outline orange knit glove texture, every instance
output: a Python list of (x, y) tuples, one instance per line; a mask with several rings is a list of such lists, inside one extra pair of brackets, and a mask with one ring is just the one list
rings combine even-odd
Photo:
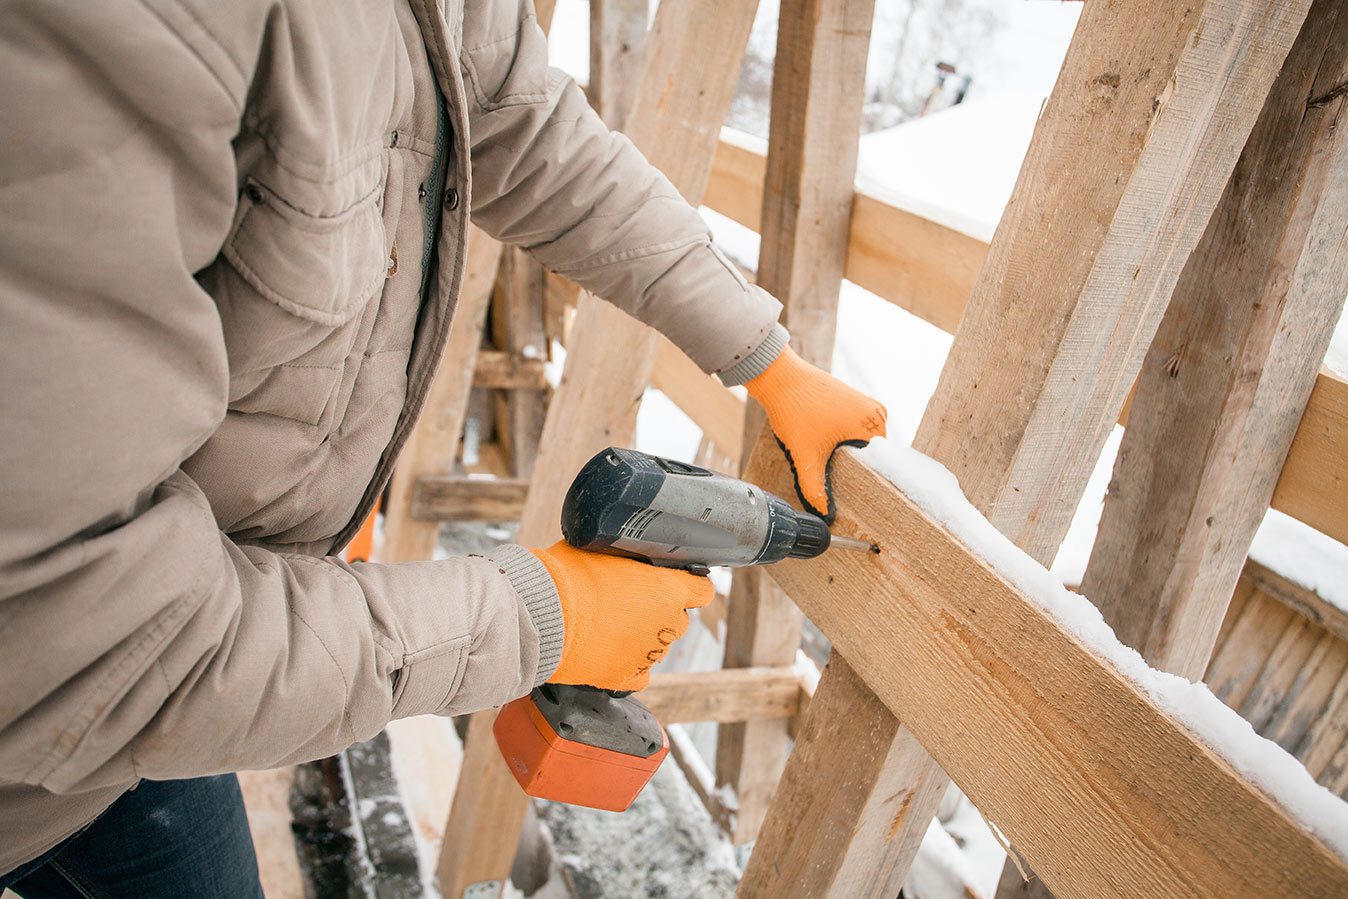
[(748, 391), (765, 409), (769, 423), (793, 470), (798, 496), (807, 509), (832, 524), (836, 513), (830, 482), (833, 454), (840, 445), (865, 446), (873, 437), (886, 435), (886, 410), (883, 405), (802, 359), (788, 345), (768, 368), (745, 385)]
[(714, 587), (708, 578), (676, 569), (661, 568), (634, 560), (578, 550), (561, 540), (546, 550), (533, 550), (552, 576), (559, 594), (564, 624), (564, 638), (561, 662), (549, 682), (590, 686), (613, 691), (637, 691), (648, 685), (651, 667), (659, 661), (673, 642), (684, 634), (690, 622), (685, 609), (705, 607), (714, 597)]

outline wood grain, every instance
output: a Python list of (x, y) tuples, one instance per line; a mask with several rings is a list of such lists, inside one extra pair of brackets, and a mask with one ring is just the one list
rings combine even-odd
[(473, 377), (475, 387), (501, 389), (544, 390), (548, 387), (544, 358), (531, 358), (499, 350), (482, 350), (478, 354)]
[[(854, 195), (845, 278), (950, 333), (956, 330), (979, 269), (988, 255), (988, 243), (899, 207), (878, 190), (862, 186)], [(1279, 478), (1271, 506), (1343, 542), (1348, 542), (1348, 382), (1327, 369), (1320, 372)], [(742, 140), (722, 140), (717, 147), (716, 160), (706, 199), (708, 206), (753, 229), (758, 230), (766, 157)], [(681, 406), (707, 431), (699, 416), (706, 402)], [(720, 386), (711, 382), (697, 393), (710, 394)], [(658, 366), (656, 378), (671, 377)]]
[[(1056, 551), (1105, 438), (1115, 421), (1186, 256), (1197, 242), (1304, 15), (1307, 3), (1270, 5), (1252, 0), (1217, 0), (1186, 6), (1131, 1), (1086, 4), (1053, 95), (1036, 128), (1017, 186), (970, 299), (938, 387), (920, 426), (915, 446), (950, 467), (978, 509), (1031, 555), (1046, 563)], [(789, 781), (821, 803), (850, 801), (831, 792), (833, 767), (870, 779), (874, 793), (851, 809), (853, 839), (873, 847), (868, 863), (901, 881), (940, 796), (941, 768), (912, 741), (913, 730), (884, 725), (898, 734), (892, 753), (909, 761), (898, 775), (839, 745), (829, 759)], [(762, 841), (749, 864), (777, 868), (788, 855), (813, 852), (809, 843), (784, 841), (765, 854)], [(852, 896), (840, 883), (856, 881), (835, 856), (816, 856), (813, 863), (835, 872), (828, 895)], [(911, 798), (905, 818), (895, 823), (879, 812), (882, 788)], [(855, 727), (877, 727), (861, 694), (855, 694)], [(835, 639), (835, 648), (865, 678), (863, 664)], [(760, 894), (789, 895), (794, 885), (781, 881)]]
[[(826, 370), (831, 368), (840, 288), (845, 264), (874, 0), (783, 0), (780, 10), (772, 90), (769, 142), (765, 177), (757, 283), (783, 302), (782, 322), (792, 331), (791, 346), (803, 359)], [(734, 787), (737, 805), (730, 836), (738, 845), (755, 839), (785, 764), (789, 743), (786, 720), (767, 720), (719, 727), (716, 756), (716, 783)], [(760, 571), (736, 571), (728, 603), (725, 666), (790, 664), (800, 646), (803, 618), (788, 598)], [(756, 407), (744, 420), (745, 445), (751, 445), (764, 421)]]
[[(1348, 887), (1348, 866), (1181, 726), (1155, 708), (1133, 683), (1070, 636), (1031, 599), (1003, 579), (854, 454), (845, 450), (834, 467), (840, 495), (837, 532), (858, 536), (883, 535), (884, 552), (870, 557), (825, 556), (807, 562), (784, 561), (770, 571), (831, 638), (858, 675), (914, 734), (979, 808), (999, 826), (1057, 894), (1074, 896), (1267, 895), (1341, 896)], [(778, 492), (789, 486), (790, 472), (771, 442), (764, 441), (750, 470), (756, 481)], [(952, 708), (959, 708), (960, 726), (951, 726)]]
[(519, 520), (528, 488), (528, 480), (516, 478), (473, 478), (461, 476), (426, 475), (419, 478), (412, 505), (412, 517), (425, 521), (444, 521), (511, 522)]
[(385, 512), (383, 537), (376, 549), (378, 562), (404, 562), (431, 558), (439, 529), (439, 522), (416, 519), (411, 512), (419, 478), (424, 475), (449, 475), (453, 471), (467, 410), (469, 396), (493, 284), (502, 253), (502, 245), (477, 228), (470, 228), (462, 284), (441, 362), (433, 380), (420, 418), (402, 453), (390, 484), (390, 502)]
[(1336, 0), (1316, 0), (1273, 87), (1205, 234), (1186, 264), (1144, 363), (1082, 587), (1123, 641), (1139, 651), (1154, 666), (1191, 679), (1202, 677), (1255, 532), (1261, 524), (1348, 291), (1348, 138), (1339, 124), (1346, 99), (1308, 109), (1305, 101), (1348, 79), (1348, 9)]
[(708, 721), (726, 723), (754, 720), (784, 720), (794, 717), (801, 708), (802, 684), (791, 668), (754, 667), (701, 672), (652, 673), (651, 684), (636, 696), (665, 724), (690, 723)]
[(587, 96), (591, 104), (610, 127), (621, 131), (638, 85), (638, 75), (647, 31), (649, 0), (590, 0), (590, 60)]

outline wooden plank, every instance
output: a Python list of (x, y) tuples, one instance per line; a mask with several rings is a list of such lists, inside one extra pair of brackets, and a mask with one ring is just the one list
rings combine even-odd
[[(904, 209), (891, 193), (876, 185), (858, 185), (853, 196), (844, 273), (847, 279), (947, 331), (953, 333), (988, 251), (988, 242)], [(712, 175), (705, 200), (709, 207), (755, 231), (760, 230), (767, 157), (749, 136), (727, 131), (718, 145)]]
[(546, 390), (548, 386), (545, 370), (545, 360), (540, 357), (531, 358), (513, 353), (497, 350), (481, 350), (478, 355), (473, 376), (474, 385), (481, 388), (531, 390)]
[[(437, 869), (437, 878), (442, 896), (460, 899), (470, 885), (483, 884), (474, 895), (485, 896), (499, 895), (504, 889), (527, 804), (520, 801), (520, 789), (510, 772), (492, 735), (493, 713), (480, 712), (470, 716), (460, 775), (446, 824)], [(503, 865), (492, 877), (481, 877), (474, 868), (473, 860), (502, 857), (501, 846), (511, 847)], [(479, 809), (504, 809), (511, 814), (497, 815), (472, 814)], [(493, 890), (490, 881), (498, 881)]]
[[(510, 354), (535, 363), (539, 371), (549, 351), (544, 330), (544, 268), (520, 248), (511, 248), (506, 251), (501, 265), (491, 318), (493, 338), (497, 348)], [(515, 477), (528, 478), (533, 469), (547, 406), (548, 395), (535, 388), (512, 387), (497, 395), (497, 436), (510, 461), (510, 471)]]
[(1344, 543), (1348, 543), (1348, 382), (1324, 368), (1319, 374), (1288, 454), (1271, 501), (1271, 506)]
[(1250, 588), (1294, 610), (1316, 624), (1335, 634), (1338, 639), (1348, 642), (1348, 611), (1326, 600), (1313, 591), (1252, 560), (1247, 560), (1242, 578), (1250, 580)]
[(528, 488), (528, 480), (515, 478), (488, 478), (434, 475), (424, 475), (418, 481), (412, 504), (412, 517), (426, 521), (449, 521), (510, 522), (519, 520)]
[[(901, 828), (911, 812), (938, 803), (944, 784), (934, 778), (923, 788), (939, 794), (914, 796), (902, 782), (884, 779), (886, 774), (903, 771), (909, 767), (903, 753), (920, 750), (914, 741), (898, 739), (900, 722), (862, 682), (839, 653), (832, 654), (797, 736), (797, 744), (779, 787), (776, 800), (739, 886), (739, 895), (750, 897), (792, 896), (898, 896), (904, 879), (892, 867), (872, 863), (888, 852), (888, 830), (867, 829), (856, 835), (856, 808), (866, 809), (866, 818), (883, 818), (900, 828), (909, 844), (900, 851), (914, 855), (926, 826)], [(794, 779), (832, 770), (828, 783), (829, 802)], [(810, 846), (809, 852), (775, 853), (773, 866), (753, 862), (758, 852), (771, 852), (778, 845)], [(846, 764), (837, 765), (839, 746), (846, 746)], [(855, 727), (859, 707), (864, 711), (865, 727)], [(819, 859), (834, 859), (832, 866), (819, 864)], [(869, 773), (883, 772), (878, 784)], [(790, 893), (779, 892), (783, 885), (790, 885)]]
[(587, 97), (607, 124), (616, 130), (622, 130), (626, 116), (632, 105), (633, 93), (637, 86), (640, 63), (646, 36), (649, 11), (649, 0), (590, 0), (590, 59)]
[[(828, 554), (813, 561), (783, 561), (770, 571), (831, 638), (855, 671), (1060, 895), (1330, 896), (1348, 892), (1348, 865), (1181, 725), (1154, 707), (1141, 689), (1065, 631), (1038, 603), (1002, 577), (848, 449), (834, 465), (840, 503), (836, 531), (853, 536), (881, 536), (883, 552), (867, 557)], [(779, 493), (790, 487), (790, 471), (774, 445), (765, 439), (749, 471), (756, 482)], [(833, 783), (847, 770), (835, 756)], [(959, 726), (950, 722), (951, 709), (959, 709)], [(824, 683), (814, 701), (825, 700)]]
[(1191, 679), (1202, 677), (1255, 532), (1261, 524), (1348, 291), (1348, 138), (1338, 125), (1346, 99), (1309, 109), (1305, 101), (1348, 79), (1348, 8), (1336, 0), (1316, 0), (1272, 89), (1204, 236), (1187, 262), (1143, 366), (1082, 587), (1120, 637), (1154, 666)]
[[(840, 287), (845, 263), (874, 0), (783, 0), (779, 15), (757, 283), (784, 303), (782, 321), (792, 332), (791, 347), (806, 360), (825, 369), (831, 368)], [(730, 837), (738, 845), (755, 839), (786, 761), (789, 739), (785, 720), (766, 720), (719, 727), (716, 756), (717, 784), (733, 786), (737, 802)], [(760, 571), (737, 571), (729, 597), (725, 666), (791, 664), (800, 645), (803, 620), (798, 610)], [(751, 442), (764, 419), (757, 408), (745, 420), (745, 440)]]
[(661, 339), (652, 373), (652, 386), (662, 391), (694, 421), (720, 453), (737, 460), (741, 459), (743, 440), (744, 401), (702, 370), (667, 340)]
[[(1186, 258), (1196, 244), (1309, 5), (1232, 0), (1177, 6), (1144, 0), (1086, 4), (1055, 90), (1038, 123), (1013, 195), (970, 299), (938, 387), (920, 426), (915, 446), (952, 469), (974, 505), (1041, 563), (1052, 560)], [(829, 895), (854, 895), (838, 885), (860, 881), (853, 865), (891, 873), (877, 883), (900, 883), (940, 798), (941, 768), (916, 747), (908, 730), (885, 724), (897, 734), (893, 755), (912, 761), (900, 775), (873, 764), (875, 755), (852, 757), (845, 740), (824, 762), (788, 781), (815, 798), (795, 805), (807, 809), (852, 801), (853, 840), (872, 847), (871, 853), (818, 854), (807, 841), (768, 837), (790, 833), (769, 819), (749, 864), (776, 870), (787, 857), (802, 854), (830, 875)], [(834, 794), (836, 771), (846, 769), (874, 785), (910, 799), (896, 827), (880, 802)], [(854, 692), (856, 728), (876, 728), (863, 695)], [(777, 882), (766, 894), (791, 895), (790, 882)], [(865, 676), (861, 663), (836, 643), (849, 663)]]
[(637, 696), (665, 724), (690, 723), (707, 721), (725, 723), (759, 720), (788, 719), (798, 714), (802, 692), (801, 680), (791, 668), (758, 667), (699, 672), (652, 673), (651, 684)]
[(419, 477), (427, 474), (452, 474), (467, 411), (468, 399), (495, 275), (501, 256), (501, 245), (477, 228), (470, 228), (462, 285), (441, 362), (433, 380), (421, 416), (400, 457), (391, 482), (389, 506), (385, 514), (383, 538), (376, 549), (378, 562), (401, 562), (431, 558), (439, 529), (438, 522), (415, 519), (411, 513)]
[[(988, 243), (903, 209), (880, 191), (860, 186), (854, 198), (845, 278), (950, 333), (956, 329), (976, 276), (988, 253)], [(1343, 542), (1348, 542), (1348, 412), (1348, 381), (1326, 369), (1320, 372), (1278, 482), (1271, 506)], [(766, 157), (739, 137), (720, 141), (707, 198), (708, 206), (757, 231)], [(697, 410), (683, 407), (695, 416)]]
[[(705, 187), (719, 126), (728, 107), (757, 4), (740, 0), (690, 0), (660, 6), (647, 46), (634, 107), (628, 118), (627, 135), (685, 196), (696, 202)], [(657, 334), (604, 301), (585, 293), (580, 300), (561, 383), (550, 402), (534, 472), (522, 517), (518, 541), (525, 546), (544, 546), (560, 538), (559, 515), (564, 494), (576, 472), (595, 453), (609, 445), (630, 442), (636, 409), (649, 380), (657, 345)], [(456, 899), (469, 884), (503, 882), (508, 874), (528, 801), (503, 764), (489, 730), (495, 711), (475, 713), (470, 727), (468, 752), (479, 760), (491, 755), (494, 763), (465, 764), (462, 783), (474, 785), (456, 796), (452, 814), (488, 832), (492, 839), (460, 847), (446, 840), (440, 863), (441, 882)], [(690, 69), (685, 61), (697, 57), (704, 64)]]

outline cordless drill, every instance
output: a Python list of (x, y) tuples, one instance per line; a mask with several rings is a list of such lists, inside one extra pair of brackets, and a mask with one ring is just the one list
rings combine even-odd
[[(749, 483), (688, 464), (627, 449), (609, 448), (596, 455), (582, 469), (567, 492), (562, 511), (562, 531), (567, 542), (578, 549), (626, 557), (662, 567), (679, 568), (705, 575), (711, 566), (741, 567), (768, 564), (787, 558), (814, 559), (832, 546), (874, 552), (874, 544), (831, 535), (821, 518), (794, 510), (787, 502)], [(526, 793), (535, 797), (613, 811), (626, 810), (669, 752), (667, 735), (652, 713), (633, 696), (576, 685), (545, 684), (502, 708), (493, 730), (507, 764)]]

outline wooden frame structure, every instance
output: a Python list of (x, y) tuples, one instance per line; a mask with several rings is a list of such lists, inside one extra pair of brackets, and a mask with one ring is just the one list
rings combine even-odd
[[(1144, 0), (1089, 0), (1001, 224), (990, 246), (853, 186), (871, 0), (783, 0), (767, 154), (718, 136), (755, 10), (752, 0), (662, 3), (641, 52), (646, 3), (592, 0), (595, 100), (682, 190), (764, 235), (757, 279), (782, 299), (798, 350), (827, 366), (843, 276), (957, 336), (914, 445), (955, 472), (969, 500), (1029, 555), (1047, 564), (1057, 551), (1102, 445), (1116, 421), (1128, 424), (1084, 589), (1119, 633), (1157, 667), (1198, 678), (1207, 670), (1220, 696), (1265, 722), (1273, 739), (1311, 739), (1307, 767), (1348, 772), (1348, 642), (1334, 613), (1266, 651), (1283, 659), (1267, 684), (1240, 666), (1242, 624), (1262, 608), (1239, 583), (1254, 530), (1269, 504), (1340, 541), (1348, 541), (1348, 383), (1319, 366), (1348, 287), (1348, 6), (1336, 0), (1204, 0), (1186, 5)], [(727, 611), (726, 669), (705, 674), (657, 674), (645, 698), (665, 722), (721, 721), (716, 776), (737, 798), (712, 810), (737, 842), (758, 839), (739, 891), (743, 896), (896, 896), (950, 776), (1039, 875), (1029, 888), (1009, 865), (999, 893), (1332, 895), (1348, 893), (1348, 864), (858, 458), (843, 452), (836, 466), (840, 529), (877, 538), (887, 551), (873, 560), (826, 558), (737, 575)], [(533, 467), (470, 489), (452, 470), (471, 380), (515, 390), (538, 388), (538, 360), (498, 333), (497, 354), (477, 353), (501, 248), (476, 232), (447, 359), (393, 486), (382, 559), (429, 556), (436, 518), (481, 515), (520, 519), (520, 542), (537, 546), (556, 538), (559, 501), (572, 474), (600, 447), (630, 441), (640, 396), (653, 383), (703, 428), (705, 451), (747, 462), (747, 476), (788, 496), (787, 471), (752, 410), (644, 327), (591, 296), (579, 297), (562, 380), (548, 407)], [(498, 758), (486, 711), (473, 716), (438, 873), (444, 895), (496, 895), (505, 884), (527, 803)], [(523, 282), (534, 342), (573, 292), (508, 254), (505, 281)], [(836, 647), (817, 689), (793, 671), (801, 624), (799, 606)]]

